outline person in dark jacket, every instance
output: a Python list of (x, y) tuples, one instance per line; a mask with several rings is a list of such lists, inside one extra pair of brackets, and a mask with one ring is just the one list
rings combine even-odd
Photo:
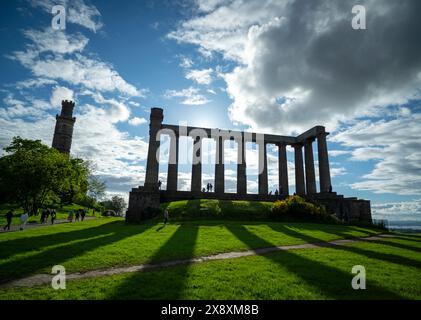
[(8, 210), (10, 211), (6, 213), (6, 217), (7, 223), (4, 227), (4, 230), (10, 230), (10, 226), (12, 221), (13, 216), (13, 212), (12, 210)]

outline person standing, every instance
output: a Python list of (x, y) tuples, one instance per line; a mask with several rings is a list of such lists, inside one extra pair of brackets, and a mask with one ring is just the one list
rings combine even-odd
[(169, 218), (169, 212), (167, 207), (164, 211), (164, 224), (165, 226), (168, 222)]
[(73, 210), (70, 210), (68, 216), (68, 222), (73, 222)]
[(85, 221), (84, 220), (86, 214), (86, 211), (83, 207), (83, 209), (81, 209), (81, 221)]
[(21, 222), (20, 226), (20, 230), (24, 230), (24, 229), (26, 226), (26, 224), (29, 216), (26, 212), (24, 213), (20, 216), (20, 222)]
[(6, 213), (6, 219), (7, 223), (4, 227), (4, 230), (10, 230), (10, 226), (12, 221), (13, 216), (13, 212), (14, 211), (10, 210)]
[(51, 212), (51, 224), (54, 224), (54, 222), (56, 218), (56, 211), (53, 209)]
[(79, 222), (80, 213), (80, 210), (79, 208), (76, 212), (75, 217), (75, 223), (76, 221)]

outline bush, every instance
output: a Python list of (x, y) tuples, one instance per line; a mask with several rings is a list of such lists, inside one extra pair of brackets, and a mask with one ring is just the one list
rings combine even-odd
[(324, 206), (314, 203), (307, 201), (299, 196), (293, 195), (284, 200), (275, 202), (269, 215), (271, 219), (285, 221), (304, 221), (336, 223), (340, 221), (333, 215), (329, 214)]

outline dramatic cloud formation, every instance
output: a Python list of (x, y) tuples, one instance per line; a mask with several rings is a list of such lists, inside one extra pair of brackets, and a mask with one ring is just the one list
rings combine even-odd
[(283, 1), (214, 1), (208, 6), (201, 0), (198, 5), (204, 12), (182, 23), (179, 29), (168, 36), (183, 42), (196, 44), (205, 50), (218, 52), (240, 64), (233, 71), (225, 74), (228, 92), (234, 101), (229, 110), (232, 121), (248, 125), (254, 129), (287, 133), (299, 132), (317, 124), (326, 124), (330, 130), (336, 128), (339, 121), (370, 112), (373, 107), (404, 103), (419, 96), (421, 64), (421, 44), (418, 38), (421, 31), (421, 21), (418, 14), (421, 8), (421, 2), (408, 0), (397, 2), (388, 2), (372, 0), (359, 3), (366, 6), (368, 18), (367, 30), (353, 30), (351, 26), (353, 1), (316, 0), (312, 1), (293, 0)]

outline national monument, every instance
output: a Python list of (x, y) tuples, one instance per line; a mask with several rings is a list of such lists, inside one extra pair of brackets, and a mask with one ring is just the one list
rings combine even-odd
[[(205, 128), (180, 126), (163, 124), (163, 110), (159, 108), (151, 108), (149, 134), (149, 143), (146, 168), (146, 174), (144, 186), (140, 186), (131, 190), (129, 197), (129, 204), (126, 216), (127, 223), (138, 223), (153, 216), (158, 211), (160, 203), (177, 200), (205, 198), (227, 200), (273, 201), (287, 197), (289, 193), (286, 146), (294, 147), (295, 176), (296, 194), (313, 201), (323, 204), (341, 220), (347, 222), (371, 222), (371, 212), (370, 201), (353, 198), (347, 198), (332, 191), (328, 152), (326, 138), (328, 134), (323, 126), (316, 126), (296, 137)], [(179, 139), (182, 135), (193, 139), (193, 158), (191, 172), (191, 191), (186, 191), (177, 190), (179, 151)], [(215, 187), (214, 192), (202, 192), (202, 142), (204, 138), (213, 138), (216, 142), (215, 177)], [(224, 187), (224, 140), (234, 140), (237, 144), (237, 193), (226, 193)], [(247, 194), (247, 187), (245, 147), (246, 142), (257, 143), (259, 152), (258, 171), (258, 194)], [(276, 145), (278, 149), (279, 187), (280, 195), (269, 195), (268, 189), (267, 144)], [(158, 186), (160, 139), (162, 135), (169, 135), (171, 140), (167, 178), (167, 190), (160, 190)], [(319, 191), (317, 191), (314, 159), (312, 143), (317, 143), (319, 174)]]

